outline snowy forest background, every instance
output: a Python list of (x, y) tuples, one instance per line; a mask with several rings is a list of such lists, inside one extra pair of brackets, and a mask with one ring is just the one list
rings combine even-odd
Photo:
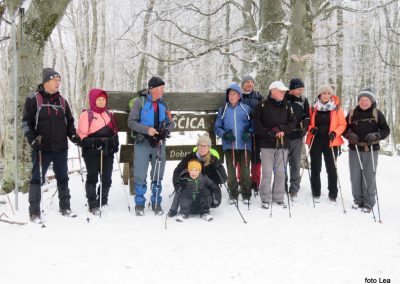
[[(29, 150), (22, 136), (20, 121), (23, 103), (26, 97), (40, 83), (42, 67), (54, 67), (62, 76), (62, 94), (68, 98), (76, 117), (86, 105), (86, 94), (93, 87), (119, 91), (136, 91), (145, 86), (149, 77), (158, 74), (166, 80), (166, 91), (193, 92), (216, 92), (225, 89), (229, 82), (240, 80), (242, 74), (251, 73), (256, 79), (256, 87), (265, 94), (269, 84), (274, 80), (282, 80), (287, 84), (292, 77), (302, 77), (306, 84), (306, 95), (312, 101), (319, 85), (327, 83), (332, 84), (346, 111), (355, 106), (357, 93), (364, 87), (371, 87), (375, 90), (378, 107), (383, 111), (392, 130), (386, 149), (392, 154), (397, 154), (396, 145), (400, 144), (400, 104), (398, 95), (400, 87), (400, 0), (362, 0), (358, 1), (342, 0), (331, 1), (319, 0), (264, 0), (259, 1), (245, 0), (232, 1), (222, 0), (137, 0), (133, 1), (121, 0), (34, 0), (30, 1), (10, 0), (0, 1), (0, 157), (5, 164), (2, 188), (7, 191), (14, 189), (15, 156), (14, 139), (18, 138), (18, 154), (21, 189), (25, 189), (30, 172)], [(13, 109), (15, 89), (18, 94), (17, 115)], [(19, 131), (18, 136), (14, 135), (14, 121), (16, 117)], [(14, 86), (14, 69), (16, 65), (18, 84)]]

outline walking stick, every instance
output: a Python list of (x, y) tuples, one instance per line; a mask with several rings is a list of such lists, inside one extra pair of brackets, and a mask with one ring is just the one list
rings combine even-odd
[[(382, 223), (381, 217), (380, 215), (380, 211), (379, 200), (377, 186), (375, 186), (375, 190), (377, 203), (378, 213), (378, 217), (379, 223), (383, 224)], [(373, 171), (375, 179), (375, 184), (376, 182), (376, 171), (374, 159), (373, 146), (374, 145), (370, 145), (371, 156), (372, 160)]]
[[(77, 145), (76, 144), (78, 151), (78, 157), (80, 168), (80, 172), (82, 188), (86, 199), (86, 189), (84, 183), (83, 170), (81, 158), (81, 154), (80, 147)], [(88, 206), (87, 215), (86, 221), (89, 223), (90, 219), (89, 215), (90, 211), (89, 205), (87, 201), (87, 208)]]
[(102, 202), (103, 184), (102, 178), (103, 176), (103, 148), (102, 146), (100, 153), (100, 195), (99, 200), (100, 210), (100, 219), (102, 216)]
[[(364, 170), (360, 156), (359, 152), (358, 147), (359, 146), (355, 145), (357, 155), (359, 163), (361, 170), (363, 180), (365, 188), (365, 190), (367, 193), (368, 195), (368, 188), (365, 176)], [(376, 221), (376, 219), (373, 207), (372, 210), (373, 216), (375, 223)], [(362, 186), (363, 195), (365, 194), (364, 189)]]
[(343, 213), (347, 213), (346, 212), (343, 199), (341, 186), (340, 183), (338, 172), (337, 165), (336, 157), (335, 156), (333, 147), (335, 146), (332, 146), (331, 149), (332, 155), (334, 162), (334, 164), (337, 176), (337, 182), (339, 187), (341, 198), (343, 210)]
[(152, 183), (154, 182), (156, 173), (157, 172), (156, 190), (155, 194), (155, 198), (154, 211), (155, 215), (157, 215), (156, 208), (157, 208), (158, 200), (159, 183), (160, 171), (161, 157), (162, 140), (160, 140), (158, 144), (157, 155), (155, 167), (154, 169)]
[(118, 167), (120, 174), (123, 185), (123, 189), (129, 212), (131, 211), (129, 200), (128, 196), (127, 195), (125, 184), (123, 180), (123, 175), (120, 164), (118, 157), (119, 156), (115, 153), (116, 158), (118, 166)]
[(312, 146), (314, 141), (315, 135), (314, 135), (311, 140), (310, 146), (308, 148), (308, 154), (307, 152), (307, 148), (305, 145), (306, 151), (306, 155), (307, 167), (309, 178), (311, 191), (312, 195), (311, 193), (313, 204), (314, 209), (315, 207), (315, 201), (312, 189), (311, 173), (310, 170), (311, 165), (309, 161), (309, 156), (311, 161), (311, 157), (310, 154)]
[[(283, 137), (280, 137), (281, 144), (282, 150), (283, 167), (284, 171), (285, 181), (287, 177), (286, 161), (285, 160), (284, 153), (285, 151), (284, 146)], [(291, 208), (289, 195), (288, 191), (285, 191), (286, 193), (287, 198), (288, 202), (289, 214), (290, 219), (291, 217)]]

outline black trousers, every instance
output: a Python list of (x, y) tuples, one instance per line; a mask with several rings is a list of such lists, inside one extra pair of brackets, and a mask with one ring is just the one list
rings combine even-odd
[(324, 157), (325, 165), (328, 177), (328, 184), (329, 198), (333, 199), (337, 198), (338, 189), (337, 184), (337, 174), (335, 166), (335, 160), (337, 157), (338, 150), (337, 147), (333, 147), (333, 154), (331, 149), (329, 146), (329, 136), (316, 136), (313, 142), (310, 153), (311, 161), (311, 184), (312, 190), (314, 197), (319, 197), (321, 194), (321, 185), (320, 174), (322, 166), (322, 154)]
[[(94, 208), (99, 206), (99, 198), (96, 197), (101, 193), (96, 193), (96, 186), (99, 179), (101, 163), (101, 156), (99, 150), (98, 153), (94, 153), (86, 154), (83, 156), (86, 166), (87, 171), (86, 186), (86, 195), (88, 199), (90, 209)], [(101, 178), (102, 184), (102, 205), (107, 204), (108, 200), (108, 193), (112, 183), (112, 174), (114, 157), (112, 153), (111, 155), (103, 155), (102, 164), (102, 174)]]
[[(41, 187), (41, 178), (43, 178), (52, 161), (53, 165), (53, 169), (57, 182), (59, 205), (60, 209), (70, 209), (70, 192), (68, 186), (68, 167), (67, 162), (68, 154), (68, 150), (46, 152), (42, 151), (39, 155), (39, 151), (32, 150), (32, 175), (30, 180), (29, 197), (29, 211), (30, 215), (35, 215), (40, 216)], [(40, 177), (40, 170), (42, 170), (42, 177)], [(40, 154), (42, 163), (40, 166)]]

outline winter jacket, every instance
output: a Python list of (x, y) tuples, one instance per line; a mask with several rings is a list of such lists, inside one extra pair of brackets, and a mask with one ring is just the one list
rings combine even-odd
[[(37, 89), (37, 94), (43, 98), (43, 103), (38, 116), (37, 126), (36, 124), (37, 102), (35, 93), (33, 93), (26, 98), (23, 112), (22, 125), (24, 134), (27, 139), (29, 144), (31, 144), (37, 136), (42, 135), (42, 147), (43, 151), (60, 151), (68, 149), (68, 142), (67, 137), (71, 138), (76, 135), (76, 130), (74, 126), (74, 120), (68, 102), (62, 98), (59, 92), (51, 95), (46, 92), (42, 85), (39, 85)], [(61, 99), (65, 101), (65, 107), (62, 107)], [(51, 106), (43, 106), (44, 105), (53, 105)]]
[(204, 162), (198, 157), (196, 152), (192, 152), (185, 156), (180, 162), (175, 169), (173, 173), (173, 184), (176, 191), (181, 187), (180, 180), (180, 175), (182, 171), (188, 167), (189, 161), (194, 160), (198, 160), (202, 165), (202, 174), (209, 177), (216, 185), (224, 184), (227, 180), (227, 175), (225, 170), (223, 166), (219, 160), (215, 156), (211, 155), (210, 158), (210, 163), (206, 166), (204, 166)]
[(96, 106), (96, 99), (101, 95), (105, 96), (108, 102), (108, 96), (103, 90), (97, 89), (92, 89), (89, 94), (89, 99), (90, 109), (82, 112), (79, 121), (77, 133), (82, 141), (81, 145), (83, 149), (83, 155), (98, 155), (103, 148), (103, 155), (111, 155), (118, 151), (119, 142), (115, 120), (113, 119), (112, 114), (107, 111), (107, 107), (101, 109)]
[(253, 117), (255, 128), (255, 133), (258, 140), (261, 148), (276, 148), (276, 133), (282, 131), (284, 132), (284, 142), (287, 146), (287, 140), (286, 135), (290, 133), (294, 130), (295, 126), (295, 120), (293, 112), (289, 105), (284, 100), (279, 102), (268, 96), (266, 100), (260, 104), (256, 106)]
[[(384, 116), (381, 111), (377, 110), (375, 104), (366, 110), (362, 110), (358, 105), (353, 111), (353, 114), (351, 118), (351, 123), (349, 123), (350, 112), (346, 117), (347, 126), (346, 130), (343, 134), (344, 137), (348, 137), (351, 132), (355, 133), (359, 137), (359, 141), (357, 144), (360, 151), (368, 150), (369, 146), (366, 143), (365, 138), (367, 134), (372, 133), (380, 133), (380, 141), (388, 137), (390, 133), (390, 129)], [(373, 144), (373, 150), (376, 151), (380, 149), (379, 143), (375, 143), (377, 144)], [(378, 121), (375, 120), (373, 113), (374, 109), (376, 109)], [(355, 150), (355, 144), (349, 144), (349, 149)]]
[(205, 175), (201, 174), (196, 180), (192, 179), (189, 174), (187, 168), (180, 173), (179, 181), (181, 185), (180, 194), (180, 198), (189, 198), (193, 200), (193, 202), (198, 202), (200, 198), (207, 199), (208, 197), (212, 197), (212, 202), (208, 205), (214, 208), (219, 206), (221, 202), (222, 197), (220, 188), (212, 181)]
[[(143, 107), (140, 99), (134, 101), (134, 104), (130, 112), (128, 119), (128, 127), (139, 134), (141, 134), (144, 136), (148, 136), (148, 130), (150, 127), (154, 128), (158, 131), (162, 129), (167, 129), (170, 133), (174, 127), (174, 123), (169, 113), (168, 108), (166, 104), (162, 98), (157, 101), (158, 109), (156, 113), (153, 106), (152, 97), (148, 91)], [(158, 112), (158, 116), (154, 115)], [(139, 137), (136, 141), (140, 141)]]
[(302, 96), (298, 97), (292, 95), (287, 92), (284, 99), (292, 109), (294, 113), (295, 119), (295, 128), (292, 132), (287, 135), (287, 138), (292, 139), (296, 139), (304, 137), (307, 132), (310, 120), (309, 105), (308, 99)]
[[(309, 130), (307, 135), (306, 142), (307, 145), (310, 145), (314, 135), (310, 133), (310, 130), (315, 127), (319, 127), (318, 123), (316, 123), (316, 116), (321, 115), (324, 113), (329, 113), (329, 129), (327, 133), (334, 131), (336, 135), (334, 140), (329, 142), (329, 147), (342, 145), (344, 142), (341, 136), (345, 130), (347, 125), (343, 111), (340, 106), (340, 102), (338, 96), (332, 96), (332, 100), (336, 103), (336, 109), (329, 111), (321, 112), (312, 107), (310, 110), (310, 123), (308, 129)], [(317, 135), (321, 135), (322, 129), (317, 131)]]
[(254, 109), (264, 98), (262, 94), (254, 90), (248, 94), (242, 92), (242, 102), (250, 107), (253, 112), (254, 110)]
[[(225, 95), (226, 97), (226, 104), (219, 109), (214, 129), (217, 136), (222, 138), (223, 151), (228, 149), (232, 149), (232, 143), (227, 141), (223, 137), (224, 133), (231, 130), (236, 139), (234, 143), (234, 148), (237, 150), (242, 150), (246, 148), (251, 152), (251, 142), (244, 143), (242, 139), (242, 134), (247, 131), (251, 133), (253, 132), (253, 129), (251, 121), (251, 111), (250, 107), (242, 102), (242, 94), (240, 88), (237, 84), (231, 84), (226, 91)], [(229, 98), (228, 94), (231, 89), (234, 90), (240, 94), (240, 99), (236, 106), (232, 106), (229, 102)]]

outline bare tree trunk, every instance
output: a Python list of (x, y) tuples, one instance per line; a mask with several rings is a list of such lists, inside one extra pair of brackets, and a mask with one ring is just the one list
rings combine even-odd
[(336, 45), (336, 94), (340, 99), (342, 102), (343, 86), (343, 41), (344, 37), (343, 30), (343, 10), (340, 9), (336, 11), (337, 15), (337, 24)]
[(290, 16), (291, 28), (288, 35), (288, 57), (286, 61), (286, 68), (284, 77), (285, 81), (289, 81), (292, 78), (300, 78), (304, 79), (307, 73), (307, 62), (309, 62), (314, 52), (314, 47), (312, 39), (312, 34), (313, 30), (312, 23), (312, 18), (309, 5), (308, 7), (309, 0), (291, 0), (290, 11)]
[(106, 15), (105, 17), (106, 11), (106, 5), (105, 0), (102, 0), (100, 3), (101, 10), (100, 17), (101, 32), (100, 37), (100, 46), (99, 71), (99, 77), (98, 82), (99, 88), (103, 89), (104, 88), (105, 78), (105, 58), (106, 38)]
[[(68, 0), (53, 1), (33, 0), (23, 19), (22, 34), (18, 33), (17, 55), (18, 57), (18, 91), (19, 95), (17, 109), (17, 116), (20, 120), (22, 116), (22, 110), (26, 96), (34, 91), (41, 80), (41, 76), (43, 65), (44, 48), (47, 41), (54, 28), (62, 17), (70, 1)], [(19, 188), (23, 191), (27, 191), (31, 172), (30, 155), (30, 150), (24, 137), (20, 125), (18, 128), (18, 136), (14, 135), (15, 131), (14, 126), (14, 113), (9, 112), (7, 116), (6, 140), (5, 151), (6, 155), (5, 160), (5, 167), (3, 189), (8, 192), (14, 189), (14, 172), (16, 159), (19, 162), (18, 171), (20, 183)], [(18, 139), (18, 157), (15, 157), (14, 144), (14, 139)], [(12, 91), (10, 91), (7, 104), (12, 106)]]
[[(148, 7), (145, 16), (143, 26), (143, 32), (141, 42), (142, 40), (142, 50), (145, 51), (147, 50), (148, 38), (149, 31), (150, 25), (150, 20), (153, 9), (154, 8), (155, 0), (149, 0), (148, 3)], [(138, 70), (137, 87), (138, 89), (147, 87), (146, 86), (145, 82), (146, 78), (146, 62), (147, 62), (145, 54), (142, 54), (141, 57)]]

